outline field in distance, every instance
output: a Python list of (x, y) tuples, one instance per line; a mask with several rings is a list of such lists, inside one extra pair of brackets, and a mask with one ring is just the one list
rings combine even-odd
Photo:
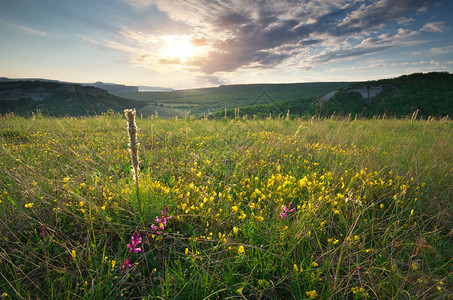
[(130, 99), (148, 102), (156, 105), (168, 107), (180, 110), (186, 113), (197, 115), (207, 114), (222, 110), (225, 108), (235, 108), (254, 105), (274, 103), (297, 98), (301, 98), (321, 97), (333, 91), (352, 84), (349, 82), (318, 82), (316, 83), (271, 84), (252, 84), (230, 85), (208, 88), (180, 90), (165, 92), (135, 92), (115, 93), (115, 95)]

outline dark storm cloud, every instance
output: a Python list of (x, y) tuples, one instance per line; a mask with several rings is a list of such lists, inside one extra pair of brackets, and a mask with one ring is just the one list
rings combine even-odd
[[(327, 49), (327, 53), (312, 58), (310, 62), (319, 62), (362, 55), (390, 48), (395, 44), (387, 40), (388, 45), (379, 45), (379, 41), (374, 41), (370, 47), (350, 47), (344, 50), (333, 50), (340, 40), (367, 38), (374, 32), (381, 30), (388, 24), (395, 24), (401, 20), (406, 20), (409, 14), (426, 10), (430, 0), (404, 0), (400, 1), (388, 0), (370, 1), (364, 0), (334, 1), (293, 1), (289, 0), (273, 1), (241, 1), (235, 0), (223, 1), (201, 0), (196, 1), (186, 0), (157, 0), (157, 6), (167, 13), (170, 18), (196, 26), (200, 26), (209, 31), (209, 42), (212, 50), (205, 56), (192, 59), (189, 63), (207, 74), (223, 71), (230, 72), (242, 68), (268, 67), (277, 65), (308, 50), (313, 46), (321, 46)], [(395, 32), (388, 31), (379, 33), (390, 35)], [(180, 10), (172, 9), (179, 4)]]
[[(343, 9), (334, 10), (333, 12), (320, 17), (317, 23), (319, 32), (326, 32), (333, 36), (346, 36), (352, 33), (358, 33), (367, 32), (387, 23), (397, 21), (405, 16), (409, 12), (413, 12), (426, 9), (427, 5), (434, 1), (426, 0), (404, 0), (400, 1), (388, 0), (382, 0), (378, 1), (372, 1), (368, 5), (364, 3), (359, 6), (353, 6)], [(340, 22), (335, 22), (336, 18)], [(331, 22), (326, 22), (326, 20), (331, 20)]]
[(218, 27), (223, 27), (240, 26), (244, 24), (250, 23), (251, 21), (247, 16), (241, 13), (235, 12), (234, 12), (219, 16), (219, 18), (215, 22)]

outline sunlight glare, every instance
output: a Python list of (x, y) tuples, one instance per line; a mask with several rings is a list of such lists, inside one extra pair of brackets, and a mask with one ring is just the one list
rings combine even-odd
[(183, 61), (189, 57), (194, 55), (198, 50), (196, 46), (191, 43), (191, 37), (186, 35), (187, 36), (177, 35), (168, 35), (163, 37), (165, 44), (163, 51), (163, 55), (170, 58), (179, 59)]

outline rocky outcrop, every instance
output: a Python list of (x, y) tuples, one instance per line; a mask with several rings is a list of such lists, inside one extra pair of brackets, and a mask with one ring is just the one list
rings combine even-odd
[(14, 88), (10, 88), (6, 87), (2, 84), (0, 86), (0, 101), (18, 101), (22, 99), (30, 99), (34, 101), (41, 101), (51, 96), (52, 93), (42, 88), (37, 88), (25, 90), (19, 87)]
[(362, 98), (365, 100), (369, 100), (373, 98), (379, 94), (384, 90), (382, 86), (378, 86), (366, 85), (365, 86), (357, 87), (353, 87), (345, 89), (344, 92), (350, 92), (348, 93), (355, 92), (361, 94)]
[(29, 81), (21, 81), (13, 82), (0, 82), (0, 101), (16, 101), (23, 100), (42, 101), (58, 93), (63, 93), (84, 95), (88, 95), (96, 97), (105, 97), (108, 95), (107, 91), (99, 88), (87, 86), (86, 87), (74, 84), (69, 84)]
[(322, 97), (322, 101), (327, 101), (329, 100), (339, 93), (345, 94), (356, 93), (360, 94), (363, 100), (370, 102), (377, 96), (386, 91), (390, 96), (394, 96), (398, 94), (399, 90), (395, 87), (390, 85), (382, 84), (384, 85), (354, 85), (344, 88), (340, 90), (335, 90), (329, 93)]
[(103, 89), (90, 86), (82, 86), (74, 84), (65, 84), (60, 87), (57, 90), (66, 92), (71, 93), (76, 93), (89, 95), (99, 97), (107, 96), (108, 92), (107, 91)]

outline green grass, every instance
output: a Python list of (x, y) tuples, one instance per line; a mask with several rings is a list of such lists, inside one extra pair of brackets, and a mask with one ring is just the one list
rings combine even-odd
[[(418, 121), (400, 120), (250, 120), (138, 119), (141, 168), (140, 191), (137, 197), (131, 171), (125, 118), (117, 115), (77, 118), (49, 118), (38, 115), (32, 118), (5, 115), (0, 122), (0, 291), (3, 298), (114, 299), (223, 299), (227, 298), (266, 299), (342, 298), (359, 299), (449, 299), (453, 297), (451, 272), (452, 246), (453, 122), (444, 120)], [(167, 206), (172, 217), (160, 236), (152, 235), (152, 226)], [(140, 253), (128, 252), (133, 233), (139, 233), (142, 238)], [(291, 202), (296, 209), (282, 218), (283, 206), (289, 207)], [(138, 196), (143, 204), (143, 209), (138, 208)], [(128, 258), (131, 266), (122, 268)]]

